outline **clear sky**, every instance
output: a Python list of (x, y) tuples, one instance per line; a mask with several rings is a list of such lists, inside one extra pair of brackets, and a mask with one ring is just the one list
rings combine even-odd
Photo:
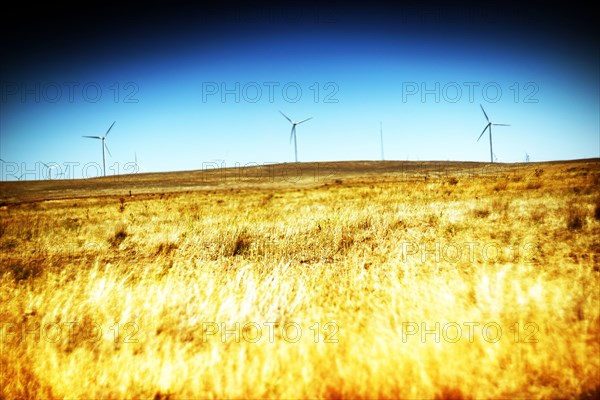
[(14, 180), (24, 172), (27, 180), (47, 177), (48, 171), (40, 163), (56, 166), (49, 177), (54, 178), (61, 171), (72, 178), (100, 176), (102, 161), (101, 142), (81, 135), (101, 136), (116, 121), (106, 140), (112, 156), (106, 155), (107, 174), (132, 172), (136, 156), (141, 172), (203, 169), (209, 162), (229, 166), (294, 161), (294, 149), (289, 140), (291, 125), (279, 111), (296, 121), (314, 117), (297, 127), (299, 161), (380, 160), (380, 121), (386, 160), (437, 160), (490, 161), (488, 133), (476, 142), (487, 122), (480, 108), (481, 103), (492, 122), (510, 124), (493, 128), (494, 153), (500, 162), (523, 162), (527, 153), (532, 161), (542, 161), (600, 157), (598, 49), (591, 40), (580, 40), (587, 32), (570, 32), (576, 21), (559, 29), (548, 23), (527, 20), (534, 14), (486, 7), (413, 7), (342, 10), (337, 7), (246, 9), (231, 13), (170, 13), (162, 24), (155, 9), (135, 24), (124, 17), (118, 20), (112, 34), (100, 35), (103, 29), (111, 32), (111, 24), (86, 32), (87, 23), (72, 26), (71, 36), (81, 34), (83, 39), (62, 40), (56, 28), (49, 33), (50, 43), (46, 48), (42, 32), (35, 40), (24, 39), (14, 62), (3, 69), (1, 78), (0, 149), (2, 180)]

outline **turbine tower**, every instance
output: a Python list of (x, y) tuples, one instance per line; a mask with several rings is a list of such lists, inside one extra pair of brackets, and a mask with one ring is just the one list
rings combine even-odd
[(490, 160), (493, 164), (494, 160), (494, 156), (492, 146), (492, 131), (491, 127), (494, 126), (511, 126), (507, 124), (499, 124), (490, 122), (490, 121), (486, 113), (481, 104), (480, 105), (480, 106), (488, 123), (487, 124), (481, 134), (477, 140), (478, 142), (486, 130), (489, 130), (490, 152)]
[(293, 122), (290, 118), (283, 113), (283, 112), (279, 111), (292, 125), (290, 136), (290, 144), (292, 140), (292, 137), (294, 141), (295, 155), (295, 162), (298, 162), (297, 151), (296, 127), (296, 126), (313, 118), (314, 117), (310, 117), (301, 121), (297, 122)]
[(134, 152), (134, 165), (135, 169), (134, 173), (147, 172), (148, 172), (138, 161), (137, 156), (137, 152)]
[(384, 161), (384, 150), (383, 139), (382, 128), (382, 124), (380, 121), (380, 137), (381, 155), (381, 160)]
[(50, 180), (52, 179), (51, 176), (52, 169), (60, 169), (60, 167), (55, 163), (47, 164), (43, 162), (41, 162), (48, 170), (48, 179)]
[(109, 155), (112, 156), (109, 150), (105, 140), (108, 134), (114, 125), (116, 121), (114, 121), (109, 128), (104, 136), (100, 137), (101, 136), (81, 136), (85, 138), (97, 139), (101, 140), (102, 149), (103, 169), (103, 175), (106, 176), (105, 163), (105, 148)]

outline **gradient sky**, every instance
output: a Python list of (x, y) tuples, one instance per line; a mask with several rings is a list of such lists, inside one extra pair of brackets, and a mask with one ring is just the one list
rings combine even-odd
[[(27, 180), (45, 178), (49, 172), (39, 163), (54, 164), (70, 178), (98, 176), (102, 159), (100, 142), (81, 135), (102, 135), (116, 121), (106, 140), (113, 157), (107, 156), (107, 174), (132, 172), (135, 156), (142, 171), (199, 170), (214, 162), (228, 166), (294, 161), (294, 147), (289, 143), (290, 125), (279, 113), (279, 109), (295, 120), (314, 118), (297, 127), (299, 161), (380, 160), (379, 126), (382, 122), (386, 160), (441, 160), (490, 161), (488, 134), (476, 141), (486, 123), (480, 103), (492, 121), (512, 125), (493, 129), (494, 151), (500, 162), (522, 162), (528, 152), (531, 162), (600, 157), (599, 59), (597, 46), (590, 35), (591, 13), (563, 14), (559, 11), (540, 14), (530, 10), (446, 3), (360, 8), (332, 6), (221, 9), (137, 10), (132, 7), (120, 12), (105, 10), (94, 15), (93, 24), (82, 10), (60, 16), (35, 31), (2, 32), (8, 49), (1, 76), (0, 149), (2, 180), (13, 180), (25, 170)], [(31, 17), (33, 23), (43, 20), (42, 12)]]

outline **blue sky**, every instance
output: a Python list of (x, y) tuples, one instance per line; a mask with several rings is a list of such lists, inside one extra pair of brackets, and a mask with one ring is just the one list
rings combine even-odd
[(70, 177), (92, 177), (101, 174), (101, 141), (81, 138), (85, 135), (103, 135), (112, 123), (116, 122), (106, 140), (112, 155), (107, 157), (107, 174), (131, 172), (136, 155), (141, 171), (197, 170), (216, 160), (228, 166), (294, 161), (294, 147), (289, 143), (290, 125), (279, 110), (296, 120), (314, 117), (297, 128), (299, 161), (380, 160), (379, 126), (382, 122), (386, 160), (438, 160), (489, 161), (488, 133), (475, 142), (486, 124), (480, 103), (492, 121), (512, 125), (493, 129), (494, 152), (501, 162), (522, 162), (527, 152), (533, 161), (600, 157), (598, 51), (546, 31), (534, 33), (495, 23), (489, 30), (481, 23), (470, 29), (451, 19), (444, 24), (445, 14), (414, 11), (386, 17), (386, 10), (362, 16), (329, 11), (300, 14), (269, 12), (247, 17), (241, 13), (221, 24), (211, 23), (211, 31), (184, 27), (137, 30), (116, 41), (100, 42), (80, 55), (64, 51), (26, 58), (28, 65), (3, 71), (0, 122), (0, 149), (2, 180), (13, 180), (24, 171), (28, 180), (47, 177), (41, 162), (55, 166)]

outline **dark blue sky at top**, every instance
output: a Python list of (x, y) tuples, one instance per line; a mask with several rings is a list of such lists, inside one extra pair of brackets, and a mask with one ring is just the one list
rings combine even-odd
[(194, 170), (216, 160), (229, 166), (293, 161), (293, 148), (289, 142), (290, 124), (278, 113), (279, 109), (295, 120), (314, 117), (297, 128), (299, 161), (380, 159), (379, 125), (383, 124), (385, 159), (490, 161), (488, 135), (476, 142), (486, 122), (478, 104), (482, 104), (492, 121), (512, 125), (493, 129), (494, 152), (501, 162), (523, 161), (527, 152), (532, 161), (596, 157), (600, 156), (598, 50), (593, 41), (593, 22), (585, 10), (571, 11), (492, 5), (418, 2), (391, 7), (373, 3), (367, 8), (350, 4), (275, 6), (256, 8), (245, 5), (223, 8), (130, 6), (89, 10), (24, 10), (20, 16), (29, 22), (3, 32), (5, 54), (1, 78), (0, 149), (2, 180), (12, 180), (25, 169), (29, 180), (44, 176), (40, 162), (56, 165), (60, 171), (70, 162), (72, 177), (95, 176), (100, 172), (87, 164), (102, 165), (100, 141), (85, 139), (80, 135), (103, 135), (113, 121), (117, 121), (106, 140), (112, 155), (106, 159), (110, 174), (128, 172), (135, 157), (143, 171)]

